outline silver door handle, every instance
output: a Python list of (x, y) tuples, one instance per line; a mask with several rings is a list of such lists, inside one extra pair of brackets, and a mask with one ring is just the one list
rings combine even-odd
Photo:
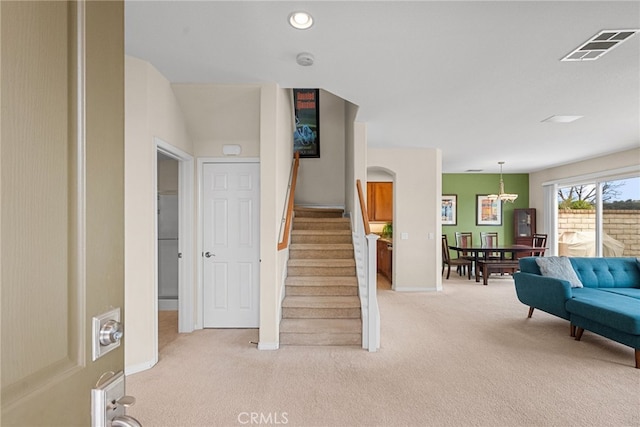
[(207, 252), (203, 255), (206, 255), (204, 256), (208, 258), (212, 257), (215, 257), (215, 254), (211, 254), (210, 252)]

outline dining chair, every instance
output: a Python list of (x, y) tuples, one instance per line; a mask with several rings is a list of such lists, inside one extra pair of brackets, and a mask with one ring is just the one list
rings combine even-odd
[[(481, 247), (486, 248), (490, 248), (499, 246), (498, 239), (498, 232), (480, 232)], [(486, 258), (491, 259), (500, 259), (500, 254), (496, 252), (486, 253)]]
[[(533, 246), (537, 248), (545, 248), (547, 243), (547, 239), (548, 235), (546, 234), (533, 234), (532, 245)], [(531, 252), (531, 256), (544, 256), (545, 250), (540, 250), (542, 251), (533, 251)]]
[[(498, 232), (480, 232), (481, 247), (486, 248), (496, 247), (499, 246)], [(502, 256), (506, 258), (506, 254), (501, 255), (499, 252), (487, 252), (484, 259), (489, 260), (498, 260), (502, 259)], [(505, 271), (504, 269), (501, 269), (499, 274), (504, 275)], [(516, 269), (509, 269), (508, 272), (514, 273)]]
[(451, 258), (450, 253), (448, 241), (446, 235), (442, 235), (442, 274), (444, 274), (445, 265), (448, 267), (446, 279), (449, 280), (452, 265), (459, 267), (465, 267), (467, 274), (468, 279), (471, 280), (471, 271), (472, 261), (462, 258)]
[[(465, 248), (473, 246), (473, 237), (472, 232), (463, 232), (457, 231), (453, 234), (455, 235), (456, 246)], [(457, 257), (460, 258), (466, 259), (472, 262), (471, 268), (473, 268), (473, 264), (475, 259), (474, 254), (468, 251), (463, 251), (457, 250)], [(459, 270), (465, 267), (459, 266), (458, 269)]]

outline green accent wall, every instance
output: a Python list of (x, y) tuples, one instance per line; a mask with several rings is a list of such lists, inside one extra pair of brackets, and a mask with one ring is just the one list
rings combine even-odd
[(503, 202), (503, 220), (501, 226), (476, 226), (476, 195), (486, 195), (498, 192), (500, 175), (496, 174), (442, 174), (442, 194), (457, 194), (457, 225), (442, 225), (442, 233), (447, 235), (450, 245), (455, 242), (455, 231), (473, 232), (474, 245), (479, 243), (479, 233), (487, 231), (497, 231), (500, 244), (513, 244), (513, 210), (517, 208), (529, 208), (529, 174), (502, 174), (506, 192), (518, 194), (518, 198), (512, 203)]

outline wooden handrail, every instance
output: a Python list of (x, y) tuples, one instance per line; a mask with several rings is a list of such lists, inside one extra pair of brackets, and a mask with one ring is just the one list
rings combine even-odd
[(284, 233), (282, 239), (282, 241), (278, 243), (277, 249), (280, 250), (287, 248), (288, 246), (290, 232), (293, 213), (294, 201), (294, 197), (296, 186), (298, 169), (299, 165), (299, 152), (295, 152), (294, 157), (295, 158), (293, 168), (292, 174), (291, 185), (289, 191)]
[(365, 235), (370, 235), (370, 227), (368, 219), (368, 215), (366, 205), (364, 199), (362, 187), (360, 179), (357, 179), (357, 187), (360, 204), (363, 222), (365, 231)]

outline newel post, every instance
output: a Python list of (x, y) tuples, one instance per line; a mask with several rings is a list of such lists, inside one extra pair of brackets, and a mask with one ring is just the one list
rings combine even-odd
[(380, 237), (375, 234), (366, 234), (367, 244), (367, 280), (367, 308), (368, 314), (367, 318), (368, 352), (376, 352), (380, 346), (380, 318), (377, 297), (377, 241)]

